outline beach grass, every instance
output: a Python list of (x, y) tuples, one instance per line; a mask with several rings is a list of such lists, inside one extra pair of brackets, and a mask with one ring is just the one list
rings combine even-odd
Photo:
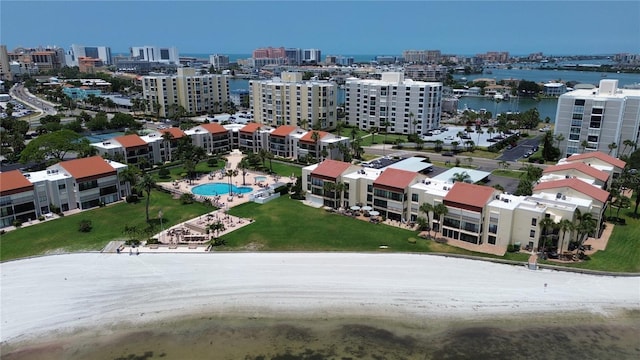
[[(138, 203), (119, 203), (104, 207), (94, 209), (14, 230), (2, 235), (0, 241), (0, 261), (58, 252), (99, 251), (111, 240), (127, 238), (124, 232), (124, 226), (136, 226), (142, 229), (147, 229), (145, 210), (146, 199), (142, 198)], [(198, 203), (183, 205), (177, 200), (172, 199), (171, 195), (158, 191), (152, 191), (151, 195), (149, 211), (151, 219), (151, 231), (160, 232), (160, 222), (158, 218), (158, 213), (161, 209), (163, 213), (162, 227), (166, 228), (211, 211), (211, 207)], [(92, 228), (90, 232), (79, 232), (79, 223), (83, 220), (91, 221)]]

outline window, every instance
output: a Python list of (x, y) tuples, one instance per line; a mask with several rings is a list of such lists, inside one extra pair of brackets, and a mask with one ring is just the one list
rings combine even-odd
[(530, 230), (530, 238), (535, 238), (535, 230)]
[(418, 202), (418, 194), (412, 194), (412, 202)]
[(536, 218), (532, 218), (531, 222), (531, 226), (537, 226), (537, 220)]
[(585, 104), (585, 100), (583, 99), (576, 99), (574, 105), (577, 106), (584, 106)]
[(488, 236), (488, 243), (492, 245), (495, 245), (496, 243), (496, 238), (497, 237), (489, 235), (491, 236)]

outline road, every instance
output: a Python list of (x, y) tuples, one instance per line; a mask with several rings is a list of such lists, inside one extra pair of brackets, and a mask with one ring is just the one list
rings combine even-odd
[(10, 90), (10, 94), (12, 98), (40, 112), (40, 115), (33, 117), (31, 117), (28, 121), (31, 127), (35, 128), (40, 124), (39, 119), (47, 115), (56, 115), (57, 113), (55, 105), (49, 102), (43, 100), (31, 94), (21, 83), (16, 83)]
[(521, 140), (517, 146), (509, 150), (505, 149), (502, 155), (497, 159), (507, 161), (515, 161), (519, 159), (524, 157), (525, 153), (535, 147), (539, 146), (541, 136), (537, 136), (533, 138), (528, 138)]

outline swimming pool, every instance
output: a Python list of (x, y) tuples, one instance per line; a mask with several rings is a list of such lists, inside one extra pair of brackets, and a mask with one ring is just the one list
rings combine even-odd
[[(197, 195), (202, 195), (211, 196), (227, 194), (229, 193), (229, 184), (225, 183), (206, 183), (208, 184), (199, 185), (193, 188), (192, 192)], [(251, 192), (253, 189), (250, 187), (242, 186), (238, 187), (234, 185), (231, 185), (232, 192), (235, 194), (242, 193), (242, 194)]]

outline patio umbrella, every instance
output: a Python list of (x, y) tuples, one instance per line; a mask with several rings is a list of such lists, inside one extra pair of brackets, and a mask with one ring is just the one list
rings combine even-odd
[(360, 206), (354, 205), (355, 206), (351, 206), (350, 209), (354, 211), (359, 211), (361, 209)]
[(368, 213), (372, 216), (377, 216), (381, 214), (377, 211), (371, 211)]
[(370, 206), (363, 206), (362, 209), (364, 211), (370, 211), (374, 209)]

